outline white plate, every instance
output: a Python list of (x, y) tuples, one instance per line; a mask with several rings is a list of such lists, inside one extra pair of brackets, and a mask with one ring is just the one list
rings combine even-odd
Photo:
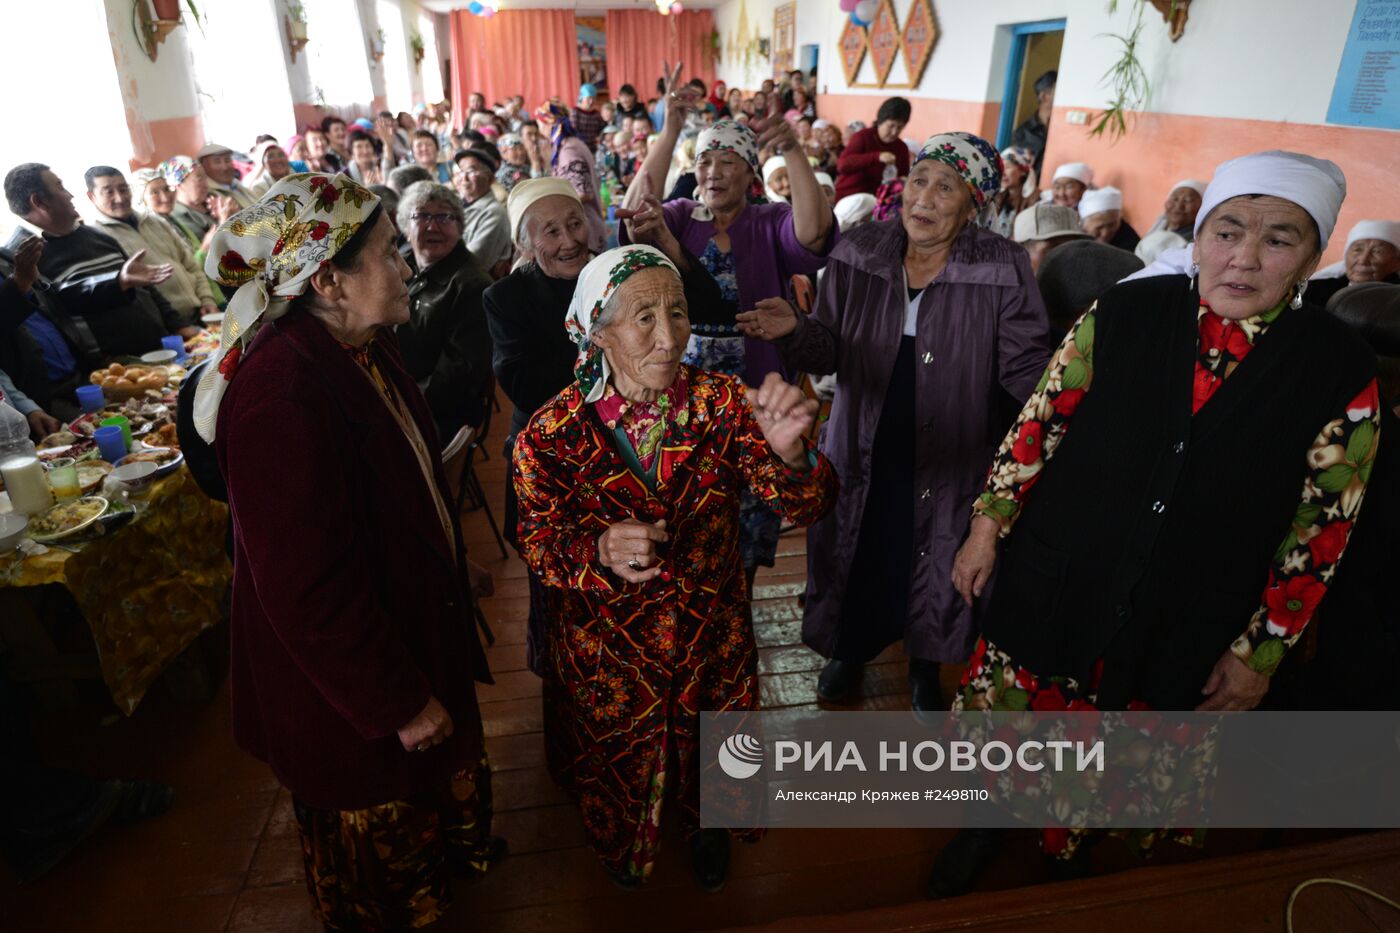
[(153, 451), (172, 451), (177, 455), (169, 463), (157, 464), (158, 469), (152, 476), (157, 477), (166, 476), (175, 471), (184, 463), (183, 453), (173, 448), (149, 445), (143, 440), (138, 446), (139, 448), (117, 461), (117, 467), (130, 461), (131, 455), (135, 453), (143, 453)]
[[(31, 531), (29, 536), (38, 543), (46, 543), (59, 540), (77, 533), (96, 522), (107, 510), (108, 500), (99, 496), (89, 496), (73, 501), (78, 502), (96, 501), (102, 503), (102, 509), (91, 517), (73, 527), (51, 534), (42, 534)], [(43, 516), (46, 512), (31, 518), (31, 527)], [(72, 503), (64, 503), (50, 508), (58, 508)]]
[(143, 363), (151, 365), (162, 365), (174, 362), (180, 354), (172, 349), (163, 349), (143, 354), (140, 358)]

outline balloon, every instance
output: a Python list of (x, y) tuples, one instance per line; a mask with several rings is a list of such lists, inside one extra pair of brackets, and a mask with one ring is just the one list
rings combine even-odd
[(868, 25), (873, 22), (878, 9), (876, 0), (860, 0), (855, 7), (854, 13), (860, 20), (863, 25)]
[(859, 0), (840, 0), (839, 6), (841, 11), (849, 13), (853, 12)]
[(683, 12), (683, 4), (678, 0), (670, 6), (670, 13), (678, 15)]
[(476, 0), (472, 0), (468, 8), (470, 13), (474, 15), (480, 15), (483, 9), (482, 4)]
[(867, 27), (871, 24), (860, 19), (857, 13), (852, 11), (849, 18), (851, 23), (859, 27)]
[(496, 11), (493, 7), (487, 6), (484, 7), (481, 15), (485, 18), (490, 18), (495, 15)]

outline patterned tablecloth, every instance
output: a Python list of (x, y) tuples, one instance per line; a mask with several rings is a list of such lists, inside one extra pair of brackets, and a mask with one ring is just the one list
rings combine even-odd
[(131, 522), (106, 534), (63, 541), (75, 551), (51, 546), (47, 553), (16, 559), (15, 554), (0, 557), (0, 587), (24, 587), (58, 583), (70, 590), (94, 635), (104, 680), (117, 706), (130, 715), (166, 665), (194, 641), (200, 632), (221, 620), (221, 599), (231, 579), (231, 566), (224, 549), (227, 507), (205, 496), (185, 467), (155, 483), (144, 496), (133, 501), (138, 513)]

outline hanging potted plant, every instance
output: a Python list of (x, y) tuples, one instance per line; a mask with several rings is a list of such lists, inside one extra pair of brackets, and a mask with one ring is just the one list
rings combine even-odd
[(376, 32), (370, 41), (371, 57), (377, 62), (382, 60), (385, 54), (386, 36), (385, 31), (381, 28), (376, 30)]
[(425, 56), (425, 43), (420, 33), (416, 32), (411, 37), (410, 42), (414, 57), (416, 67), (421, 64)]
[(284, 24), (293, 62), (295, 62), (299, 51), (304, 48), (308, 41), (306, 14), (301, 0), (286, 0), (286, 16), (284, 20)]

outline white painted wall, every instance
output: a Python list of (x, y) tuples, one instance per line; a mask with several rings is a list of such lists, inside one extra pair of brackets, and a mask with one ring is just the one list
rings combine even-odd
[[(1196, 0), (1182, 40), (1172, 44), (1159, 14), (1148, 6), (1140, 54), (1153, 88), (1148, 109), (1164, 113), (1309, 123), (1323, 123), (1356, 0)], [(1132, 16), (1133, 0), (1120, 0), (1118, 13), (1109, 15), (1107, 0), (932, 0), (940, 35), (919, 87), (904, 95), (972, 102), (1000, 100), (1012, 24), (1062, 18), (1067, 20), (1056, 105), (1098, 109), (1109, 99), (1101, 77), (1117, 57), (1117, 42), (1104, 34), (1126, 32)], [(889, 90), (848, 88), (840, 64), (837, 42), (847, 19), (835, 0), (797, 0), (797, 45), (819, 42), (822, 92), (886, 97)], [(746, 70), (726, 59), (719, 68), (721, 78), (744, 88), (753, 87), (772, 70), (766, 61)], [(773, 0), (742, 0), (763, 36), (771, 38)], [(723, 42), (738, 19), (741, 0), (726, 0), (715, 13)], [(910, 0), (894, 0), (902, 24)], [(869, 56), (857, 81), (870, 80)], [(890, 79), (902, 75), (902, 55)]]

